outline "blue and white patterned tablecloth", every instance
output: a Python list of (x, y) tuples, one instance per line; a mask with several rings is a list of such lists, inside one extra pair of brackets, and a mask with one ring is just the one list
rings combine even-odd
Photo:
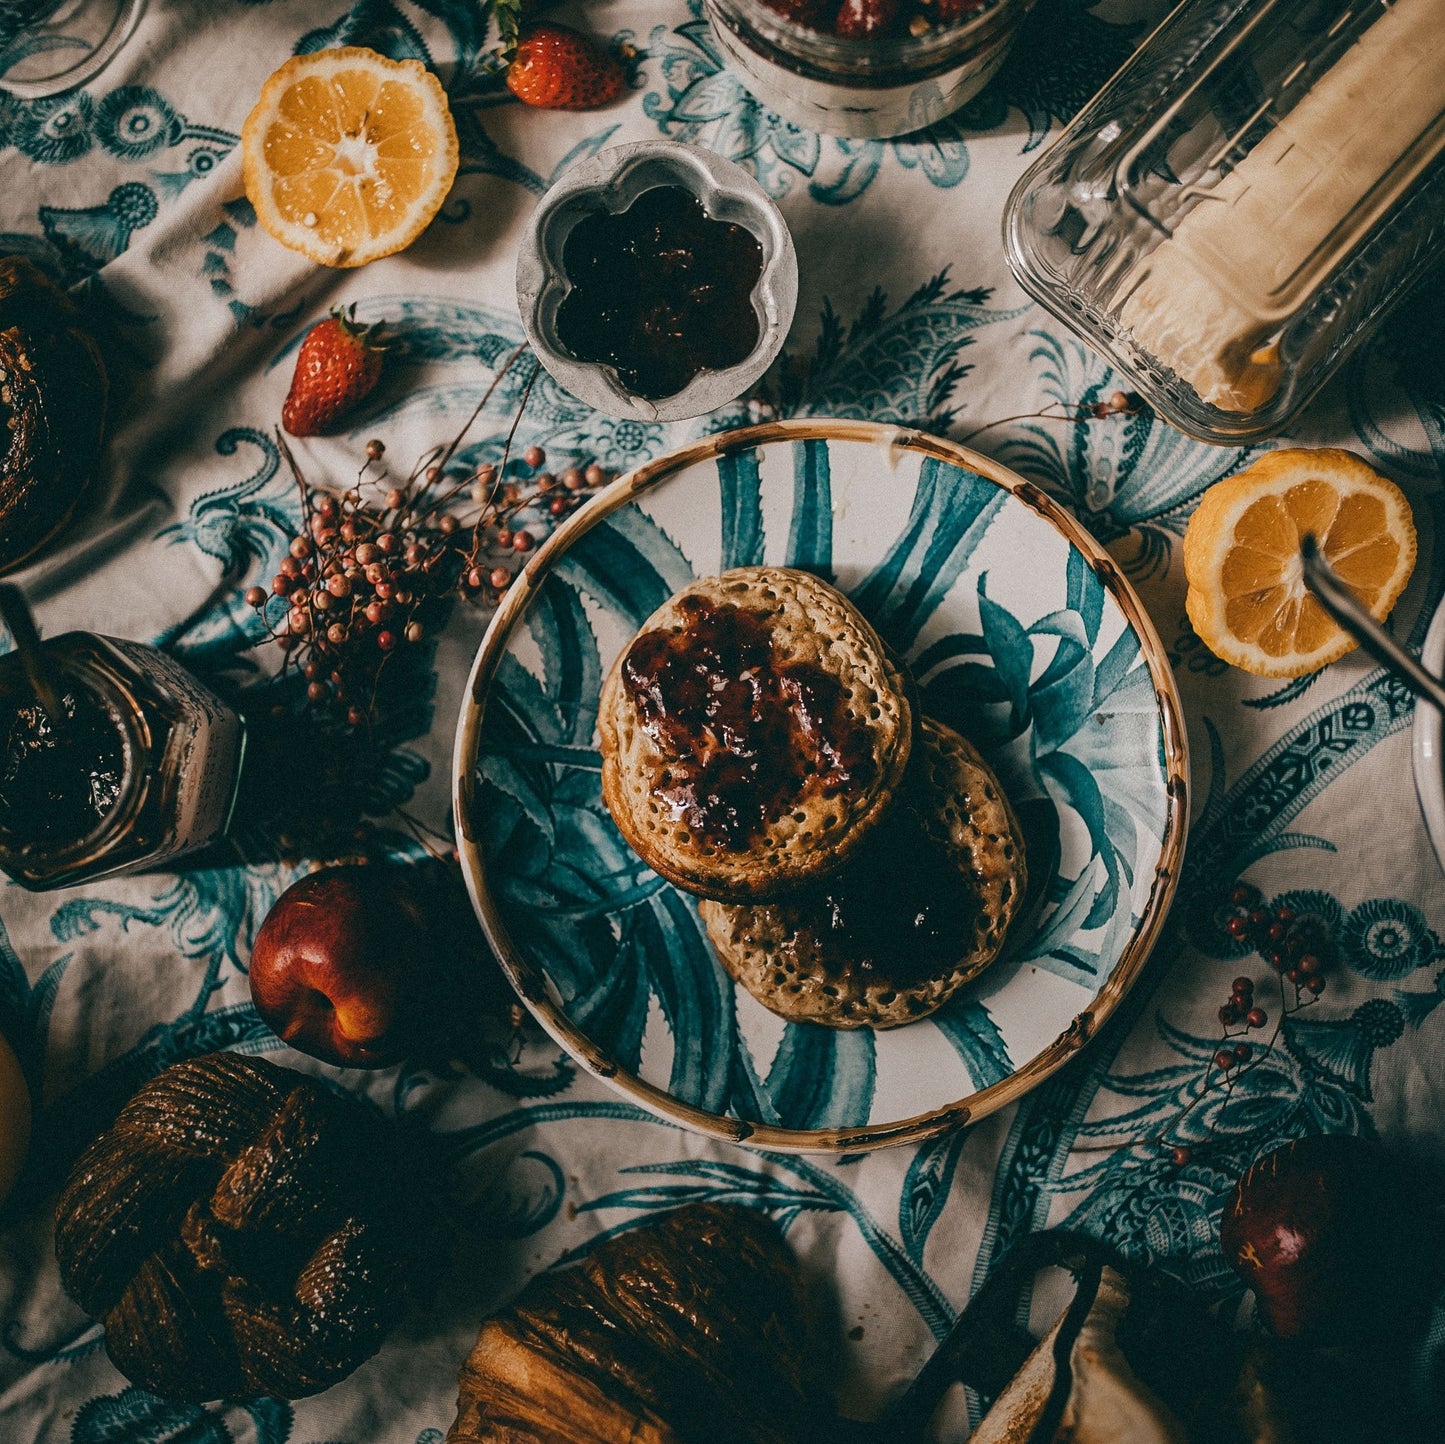
[[(272, 435), (300, 334), (338, 300), (405, 325), (388, 382), (349, 437), (296, 446), (313, 477), (347, 476), (367, 435), (407, 458), (450, 433), (521, 332), (512, 296), (515, 249), (528, 212), (556, 172), (607, 143), (666, 135), (716, 149), (748, 167), (780, 204), (798, 242), (802, 293), (785, 358), (770, 380), (782, 411), (902, 421), (960, 437), (993, 420), (1114, 391), (1111, 373), (1026, 301), (1005, 270), (998, 233), (1002, 200), (1030, 157), (1118, 65), (1156, 12), (1046, 0), (1005, 73), (961, 115), (921, 135), (888, 142), (846, 141), (804, 133), (761, 109), (722, 65), (694, 0), (602, 0), (570, 18), (637, 49), (631, 93), (606, 111), (576, 115), (525, 111), (479, 81), (485, 15), (468, 0), (155, 0), (123, 55), (85, 92), (35, 104), (0, 100), (0, 250), (22, 253), (77, 288), (103, 320), (119, 385), (106, 507), (27, 583), (47, 634), (78, 626), (167, 644), (201, 671), (244, 664), (257, 628), (241, 592), (271, 574), (282, 545), (272, 519), (295, 505)], [(1224, 1192), (1253, 1155), (1284, 1137), (1320, 1131), (1377, 1132), (1439, 1161), (1445, 1074), (1445, 888), (1419, 821), (1409, 775), (1410, 698), (1359, 655), (1283, 687), (1230, 670), (1206, 653), (1185, 624), (1179, 536), (1200, 492), (1251, 454), (1197, 444), (1144, 416), (1070, 425), (1014, 421), (974, 442), (1069, 504), (1133, 576), (1169, 649), (1188, 714), (1197, 793), (1185, 876), (1165, 943), (1116, 1021), (1079, 1061), (1015, 1108), (925, 1147), (840, 1159), (770, 1157), (691, 1136), (637, 1112), (536, 1039), (449, 1070), (347, 1074), (343, 1081), (446, 1136), (456, 1177), (417, 1211), (458, 1210), (442, 1289), (351, 1380), (308, 1402), (167, 1406), (128, 1386), (58, 1284), (45, 1199), (23, 1189), (0, 1226), (0, 1437), (7, 1441), (437, 1444), (453, 1417), (456, 1371), (483, 1318), (535, 1271), (600, 1234), (684, 1198), (743, 1197), (770, 1210), (800, 1254), (820, 1327), (820, 1352), (846, 1411), (870, 1415), (910, 1377), (1005, 1248), (1045, 1224), (1080, 1226), (1222, 1298), (1239, 1295), (1216, 1247)], [(254, 929), (295, 871), (273, 861), (125, 880), (42, 897), (0, 888), (0, 995), (27, 1027), (25, 1060), (42, 1103), (37, 1155), (64, 1138), (97, 1086), (134, 1085), (176, 1058), (233, 1045), (312, 1069), (268, 1034), (251, 1008), (245, 968)], [(239, 128), (265, 77), (293, 51), (356, 42), (432, 63), (451, 87), (462, 141), (461, 176), (438, 222), (410, 251), (353, 273), (317, 269), (261, 233), (240, 188)], [(1200, 1077), (1238, 961), (1219, 956), (1207, 901), (1239, 877), (1326, 920), (1340, 955), (1327, 992), (1214, 1117), (1215, 1138), (1179, 1169), (1152, 1143)], [(1304, 415), (1294, 439), (1349, 446), (1407, 487), (1421, 532), (1420, 563), (1395, 625), (1417, 642), (1441, 593), (1445, 389), (1439, 296), (1407, 308)], [(485, 616), (463, 610), (437, 649), (429, 720), (397, 755), (392, 778), (413, 813), (445, 826), (452, 719)], [(719, 424), (719, 417), (665, 427), (599, 417), (544, 383), (527, 410), (521, 437), (621, 469)], [(967, 1409), (953, 1400), (939, 1437), (963, 1438)], [(506, 426), (501, 404), (483, 416), (483, 433)]]

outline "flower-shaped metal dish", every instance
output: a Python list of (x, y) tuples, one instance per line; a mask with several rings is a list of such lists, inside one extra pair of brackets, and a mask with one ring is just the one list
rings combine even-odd
[[(1038, 488), (980, 455), (931, 436), (873, 423), (822, 419), (779, 423), (711, 436), (647, 464), (619, 480), (560, 526), (507, 591), (475, 660), (458, 729), (453, 793), (460, 855), (472, 897), (497, 956), (537, 1019), (585, 1067), (637, 1103), (693, 1129), (770, 1148), (845, 1152), (930, 1138), (997, 1109), (1041, 1082), (1088, 1041), (1132, 985), (1158, 932), (1178, 877), (1188, 813), (1186, 740), (1168, 659), (1135, 593), (1102, 548)], [(601, 798), (596, 720), (600, 685), (614, 659), (657, 605), (695, 577), (754, 563), (808, 568), (843, 589), (914, 669), (925, 713), (970, 735), (1000, 776), (1024, 828), (1031, 888), (1003, 956), (932, 1016), (901, 1028), (842, 1030), (782, 1021), (733, 984), (709, 948), (694, 899), (661, 880), (623, 842)]]
[[(793, 317), (798, 288), (796, 255), (791, 236), (778, 208), (748, 173), (714, 153), (669, 141), (647, 141), (608, 149), (568, 171), (538, 203), (521, 243), (517, 266), (517, 295), (522, 322), (533, 350), (559, 384), (585, 402), (610, 415), (666, 422), (699, 416), (737, 398), (761, 376), (779, 352)], [(683, 389), (669, 396), (651, 400), (632, 393), (612, 366), (578, 359), (558, 337), (557, 313), (572, 287), (563, 265), (563, 251), (573, 227), (587, 215), (624, 213), (645, 191), (666, 186), (681, 188), (698, 198), (711, 221), (737, 224), (752, 234), (762, 248), (762, 271), (750, 297), (759, 328), (758, 342), (742, 362), (723, 370), (701, 370)]]

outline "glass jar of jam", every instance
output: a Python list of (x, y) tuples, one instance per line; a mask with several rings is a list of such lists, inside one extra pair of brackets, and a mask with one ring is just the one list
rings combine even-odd
[(40, 644), (62, 715), (56, 719), (40, 703), (16, 651), (0, 658), (0, 870), (31, 890), (47, 890), (154, 865), (204, 847), (224, 832), (235, 799), (246, 737), (242, 719), (168, 655), (146, 645), (74, 631)]
[[(835, 32), (847, 13), (863, 14), (867, 6), (824, 3), (809, 7), (768, 0), (704, 0), (705, 10), (719, 46), (731, 67), (758, 100), (786, 119), (809, 130), (863, 139), (880, 139), (906, 134), (940, 121), (974, 97), (996, 73), (1034, 0), (983, 0), (955, 7), (959, 17), (950, 21), (924, 20), (925, 11), (916, 10), (910, 31), (907, 4), (889, 3), (886, 11), (894, 17), (886, 29), (866, 36)], [(817, 8), (817, 29), (780, 12), (806, 13)]]

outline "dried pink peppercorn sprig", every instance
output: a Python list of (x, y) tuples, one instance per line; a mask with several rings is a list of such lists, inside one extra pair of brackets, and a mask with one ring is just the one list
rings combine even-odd
[(390, 474), (383, 440), (370, 440), (353, 484), (339, 491), (307, 481), (292, 451), (278, 431), (278, 445), (301, 494), (301, 524), (268, 587), (252, 586), (244, 596), (284, 654), (282, 681), (292, 668), (304, 678), (306, 704), (358, 728), (373, 720), (380, 672), (397, 651), (423, 643), (443, 626), (456, 599), (496, 604), (511, 584), (519, 561), (538, 542), (539, 530), (565, 517), (610, 478), (596, 462), (578, 462), (556, 473), (545, 470), (546, 452), (530, 445), (520, 459), (530, 475), (524, 480), (507, 479), (513, 444), (537, 374), (535, 359), (498, 461), (458, 470), (452, 463), (465, 436), (525, 347), (519, 347), (507, 359), (459, 432), (448, 444), (431, 449), (401, 478)]

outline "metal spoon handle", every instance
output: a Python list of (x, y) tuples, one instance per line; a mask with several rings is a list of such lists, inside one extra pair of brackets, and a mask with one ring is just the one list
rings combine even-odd
[(9, 584), (0, 584), (0, 618), (11, 633), (27, 679), (55, 729), (64, 730), (66, 718), (29, 606), (17, 588)]
[(1375, 620), (1328, 563), (1313, 536), (1308, 534), (1301, 538), (1304, 578), (1307, 586), (1331, 617), (1358, 641), (1363, 649), (1408, 685), (1411, 690), (1445, 713), (1445, 684), (1429, 672)]

